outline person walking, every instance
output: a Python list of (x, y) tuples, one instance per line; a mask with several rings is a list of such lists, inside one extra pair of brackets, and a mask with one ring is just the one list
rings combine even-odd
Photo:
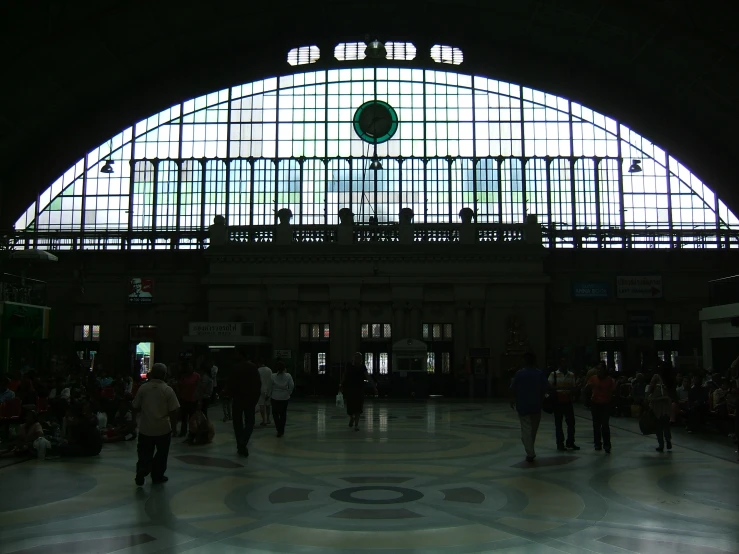
[(271, 402), (272, 412), (277, 432), (277, 437), (281, 437), (284, 435), (286, 422), (286, 414), (289, 400), (294, 389), (294, 382), (292, 376), (286, 372), (286, 365), (281, 361), (276, 364), (277, 373), (272, 375)]
[(271, 405), (270, 401), (272, 384), (272, 378), (273, 372), (260, 358), (257, 363), (261, 384), (261, 388), (259, 400), (259, 407), (260, 415), (262, 420), (260, 424), (262, 426), (266, 426), (270, 424), (270, 409)]
[(609, 376), (605, 364), (601, 363), (598, 367), (598, 372), (587, 381), (585, 393), (590, 395), (594, 438), (594, 447), (596, 451), (600, 451), (604, 449), (606, 454), (610, 454), (612, 448), (609, 421), (612, 408), (613, 396), (616, 389), (616, 382), (613, 378)]
[(188, 423), (190, 418), (195, 412), (200, 395), (201, 387), (201, 375), (194, 371), (193, 361), (187, 360), (185, 364), (183, 371), (178, 381), (178, 394), (181, 405), (181, 416), (180, 437), (186, 437)]
[(357, 352), (353, 356), (352, 363), (348, 364), (345, 370), (340, 388), (343, 394), (345, 401), (347, 413), (349, 416), (349, 427), (354, 427), (355, 431), (359, 431), (359, 418), (363, 412), (363, 408), (365, 385), (365, 378), (373, 386), (377, 395), (377, 389), (375, 384), (364, 363), (363, 353)]
[[(565, 358), (561, 358), (557, 370), (551, 373), (548, 380), (550, 386), (556, 391), (557, 397), (557, 402), (554, 408), (556, 443), (558, 451), (573, 450), (581, 450), (575, 443), (575, 421), (573, 405), (575, 391), (576, 379), (574, 373), (568, 370)], [(567, 426), (567, 438), (565, 443), (565, 436), (563, 430), (563, 418)]]
[(658, 441), (658, 446), (656, 450), (661, 453), (665, 450), (665, 442), (668, 451), (672, 450), (670, 422), (670, 416), (672, 404), (667, 388), (661, 376), (656, 372), (645, 391), (647, 400), (649, 404), (649, 408), (655, 416), (657, 424), (656, 429), (656, 437)]
[(521, 439), (525, 449), (527, 462), (534, 462), (536, 457), (535, 448), (535, 440), (541, 418), (543, 399), (548, 387), (547, 379), (544, 373), (535, 367), (536, 359), (534, 354), (526, 353), (523, 357), (523, 368), (516, 373), (510, 387), (515, 399), (511, 402), (511, 408), (516, 409), (519, 416), (521, 431)]
[(164, 382), (167, 372), (167, 366), (156, 362), (149, 373), (149, 380), (139, 388), (133, 401), (133, 421), (140, 413), (138, 443), (138, 458), (135, 481), (137, 486), (143, 486), (147, 475), (151, 474), (153, 484), (165, 483), (168, 479), (165, 474), (172, 433), (171, 421), (176, 421), (179, 410), (179, 403), (173, 389)]
[(232, 399), (232, 405), (233, 427), (237, 445), (238, 454), (245, 457), (249, 457), (248, 445), (255, 423), (255, 413), (261, 390), (261, 379), (256, 365), (247, 360), (243, 352), (237, 348), (236, 353), (236, 359), (233, 369), (229, 378), (228, 391)]

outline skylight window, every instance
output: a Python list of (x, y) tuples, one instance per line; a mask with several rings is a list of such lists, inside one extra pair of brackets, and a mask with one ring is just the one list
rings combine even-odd
[(336, 59), (340, 61), (351, 61), (364, 60), (366, 57), (365, 50), (367, 47), (366, 43), (362, 42), (352, 42), (350, 43), (339, 43), (335, 48), (334, 54)]
[(320, 59), (320, 49), (314, 45), (309, 46), (303, 46), (291, 49), (288, 53), (287, 58), (287, 62), (292, 66), (306, 65), (309, 64), (314, 63)]
[(462, 51), (460, 48), (444, 45), (434, 45), (431, 49), (431, 58), (438, 63), (442, 63), (455, 65), (459, 65), (463, 62), (464, 58)]
[(415, 59), (416, 55), (416, 48), (413, 43), (399, 42), (386, 42), (385, 45), (388, 60), (400, 60), (409, 61)]

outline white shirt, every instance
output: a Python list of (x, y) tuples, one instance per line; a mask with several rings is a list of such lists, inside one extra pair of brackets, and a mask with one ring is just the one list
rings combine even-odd
[(272, 387), (272, 370), (266, 366), (262, 366), (258, 368), (261, 381), (261, 394), (269, 394)]
[(157, 379), (153, 379), (140, 387), (133, 401), (132, 407), (140, 412), (139, 429), (140, 433), (147, 436), (162, 436), (171, 432), (170, 413), (180, 407), (178, 400), (172, 388), (162, 381)]
[(217, 387), (217, 376), (219, 368), (215, 365), (214, 364), (211, 368), (211, 375), (213, 382), (214, 387)]
[(283, 401), (284, 400), (289, 400), (294, 388), (294, 382), (291, 375), (287, 372), (272, 374), (272, 391), (271, 396), (273, 400)]

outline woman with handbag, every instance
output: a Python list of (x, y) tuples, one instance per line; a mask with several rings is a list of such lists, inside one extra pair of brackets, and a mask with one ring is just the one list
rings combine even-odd
[(659, 374), (655, 374), (645, 391), (650, 410), (652, 411), (656, 420), (656, 434), (658, 442), (657, 452), (664, 452), (665, 444), (668, 451), (672, 449), (670, 423), (670, 417), (672, 402), (662, 378)]

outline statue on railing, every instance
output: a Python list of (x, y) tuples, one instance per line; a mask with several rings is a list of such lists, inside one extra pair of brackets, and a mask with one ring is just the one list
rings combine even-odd
[(339, 210), (338, 214), (340, 221), (337, 232), (338, 240), (338, 244), (349, 245), (354, 242), (353, 229), (354, 226), (353, 213), (350, 208), (343, 208)]
[(293, 230), (290, 225), (293, 214), (291, 210), (287, 208), (282, 208), (277, 212), (277, 216), (279, 223), (274, 232), (274, 239), (277, 244), (289, 244), (293, 242)]
[(472, 224), (476, 216), (474, 210), (468, 207), (460, 209), (459, 216), (462, 221), (462, 225), (459, 231), (459, 240), (461, 243), (468, 244), (476, 243), (478, 241), (477, 228)]
[(528, 244), (535, 244), (542, 245), (542, 227), (538, 222), (538, 218), (536, 214), (528, 214), (526, 218), (526, 222), (525, 239)]
[(217, 246), (221, 246), (227, 244), (229, 241), (229, 237), (228, 228), (225, 222), (225, 217), (218, 215), (214, 217), (214, 223), (208, 227), (208, 234), (210, 243), (210, 247)]

